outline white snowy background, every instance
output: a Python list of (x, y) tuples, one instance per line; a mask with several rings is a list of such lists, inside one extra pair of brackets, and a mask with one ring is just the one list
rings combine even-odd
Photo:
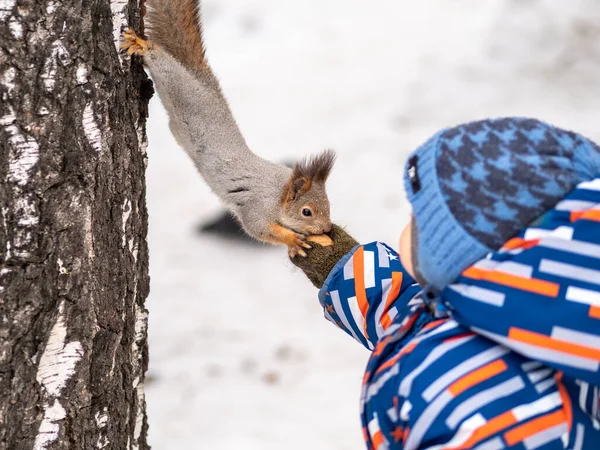
[[(596, 0), (445, 0), (413, 1), (305, 0), (298, 2), (275, 0), (205, 0), (204, 13), (209, 58), (251, 149), (274, 161), (292, 160), (327, 147), (336, 149), (340, 157), (328, 185), (334, 220), (344, 225), (360, 241), (384, 240), (394, 246), (409, 211), (402, 186), (402, 165), (408, 153), (438, 129), (472, 119), (506, 115), (534, 116), (600, 140), (600, 7)], [(149, 125), (148, 207), (150, 216), (151, 292), (148, 300), (150, 351), (147, 393), (151, 443), (154, 449), (308, 449), (339, 450), (363, 448), (358, 409), (360, 382), (369, 353), (324, 319), (313, 287), (288, 261), (283, 247), (257, 247), (197, 233), (197, 225), (219, 214), (221, 207), (169, 133), (165, 112), (156, 96), (152, 101)]]

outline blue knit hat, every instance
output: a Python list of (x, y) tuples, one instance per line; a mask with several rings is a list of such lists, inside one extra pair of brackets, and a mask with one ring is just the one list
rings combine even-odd
[(600, 175), (600, 148), (585, 137), (532, 119), (518, 118), (504, 118), (470, 123), (441, 131), (414, 152), (407, 162), (405, 173), (405, 186), (409, 200), (413, 208), (413, 239), (416, 243), (412, 256), (417, 278), (438, 289), (442, 289), (458, 277), (462, 271), (490, 252), (496, 250), (545, 212), (553, 207), (580, 182), (590, 180)]

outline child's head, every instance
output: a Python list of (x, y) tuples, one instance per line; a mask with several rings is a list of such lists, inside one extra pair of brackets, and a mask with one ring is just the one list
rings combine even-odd
[(400, 251), (403, 265), (422, 284), (428, 284), (441, 289), (457, 278), (464, 269), (490, 252), (496, 250), (545, 212), (551, 208), (581, 181), (592, 179), (600, 174), (600, 148), (580, 135), (553, 127), (537, 120), (516, 118), (507, 118), (470, 123), (441, 131), (413, 153), (407, 163), (405, 173), (405, 186), (413, 211), (411, 221), (402, 233), (400, 241)]

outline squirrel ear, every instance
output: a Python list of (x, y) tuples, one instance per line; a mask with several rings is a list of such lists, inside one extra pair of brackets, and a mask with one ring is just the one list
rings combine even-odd
[(326, 150), (321, 153), (308, 158), (306, 158), (295, 164), (293, 171), (293, 178), (303, 177), (316, 183), (325, 183), (332, 169), (335, 162), (336, 156), (334, 150)]
[(319, 154), (312, 159), (315, 170), (314, 180), (318, 182), (325, 182), (328, 178), (332, 169), (336, 159), (336, 154), (334, 150), (328, 149)]
[(309, 190), (312, 184), (310, 180), (302, 176), (298, 177), (292, 177), (289, 182), (287, 188), (286, 197), (286, 201), (289, 202), (293, 201), (300, 196), (305, 193)]

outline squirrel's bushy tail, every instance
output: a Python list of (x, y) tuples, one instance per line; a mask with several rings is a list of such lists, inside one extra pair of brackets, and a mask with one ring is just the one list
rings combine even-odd
[(187, 68), (193, 71), (203, 71), (207, 69), (200, 16), (200, 0), (146, 0), (145, 32), (149, 40), (161, 46)]

